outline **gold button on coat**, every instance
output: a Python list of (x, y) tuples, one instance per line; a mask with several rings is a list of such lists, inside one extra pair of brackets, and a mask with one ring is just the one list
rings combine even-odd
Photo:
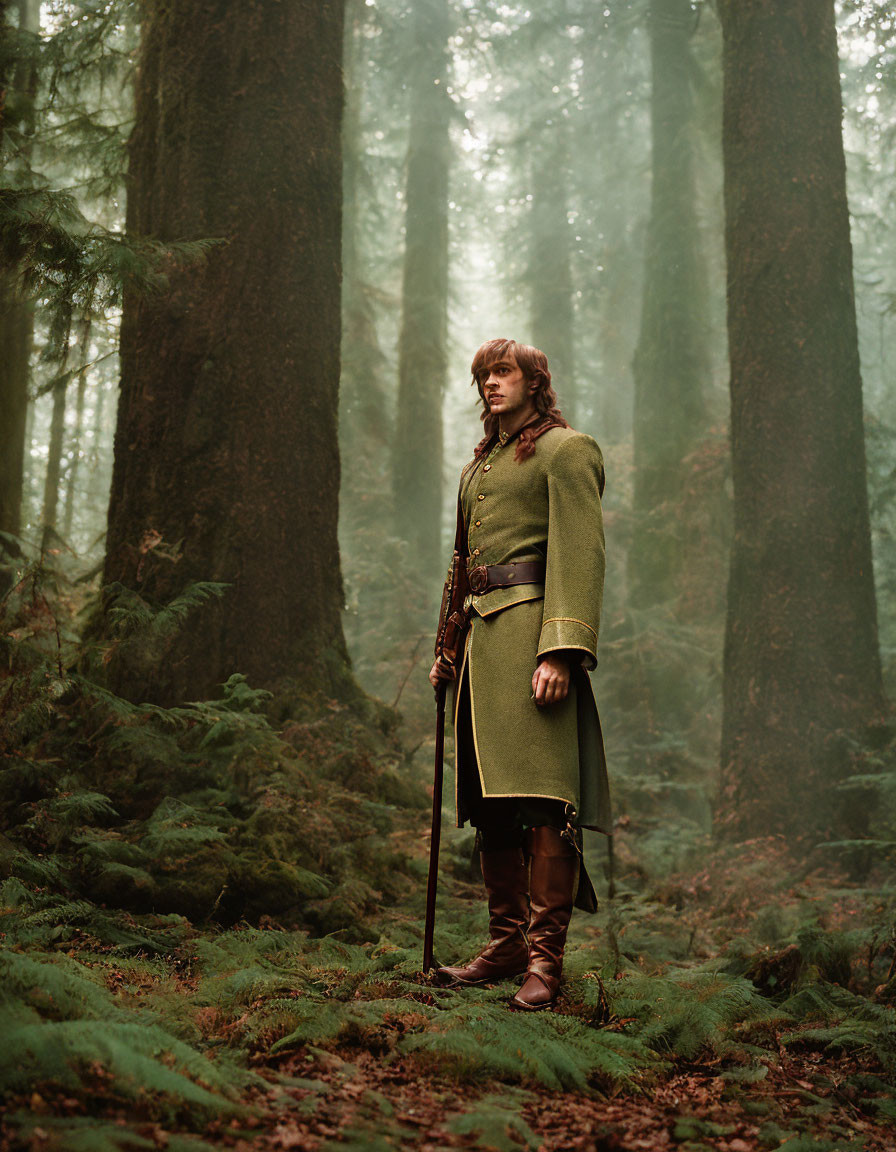
[(477, 496), (477, 500), (481, 501), (485, 498), (484, 494), (480, 492)]
[(484, 472), (488, 472), (491, 468), (492, 467), (490, 464), (486, 464), (483, 470)]

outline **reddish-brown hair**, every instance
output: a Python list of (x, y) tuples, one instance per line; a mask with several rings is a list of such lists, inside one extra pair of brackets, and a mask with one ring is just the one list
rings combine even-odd
[(480, 459), (493, 443), (498, 434), (499, 418), (491, 413), (484, 392), (484, 384), (492, 368), (501, 361), (513, 360), (522, 371), (527, 383), (537, 385), (533, 397), (538, 418), (521, 430), (517, 438), (514, 460), (522, 461), (535, 453), (535, 440), (552, 427), (569, 427), (556, 405), (557, 397), (551, 385), (551, 376), (546, 355), (540, 349), (508, 339), (487, 340), (477, 351), (471, 364), (472, 382), (478, 388), (483, 410), (481, 414), (485, 435), (475, 449), (474, 458)]

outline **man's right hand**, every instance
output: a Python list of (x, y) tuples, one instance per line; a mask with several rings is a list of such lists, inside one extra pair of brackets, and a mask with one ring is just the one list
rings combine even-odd
[(438, 688), (440, 681), (448, 681), (456, 679), (456, 672), (453, 666), (444, 663), (439, 659), (435, 659), (429, 675), (430, 682), (434, 688)]

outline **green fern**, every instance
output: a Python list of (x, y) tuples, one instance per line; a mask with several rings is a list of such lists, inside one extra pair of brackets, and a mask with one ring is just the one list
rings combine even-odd
[(151, 857), (186, 859), (208, 845), (225, 841), (225, 835), (209, 823), (209, 815), (175, 797), (167, 796), (160, 801), (145, 826), (145, 832), (140, 845), (142, 851)]
[(10, 1115), (8, 1120), (23, 1142), (23, 1146), (38, 1147), (38, 1140), (46, 1143), (49, 1135), (49, 1147), (60, 1152), (138, 1152), (142, 1149), (153, 1149), (157, 1147), (155, 1141), (124, 1128), (113, 1121), (81, 1117), (58, 1118), (43, 1116), (36, 1117), (30, 1113), (18, 1112)]
[(885, 1069), (896, 1071), (896, 1009), (886, 1005), (878, 1004), (835, 985), (816, 984), (803, 989), (783, 1002), (782, 1008), (797, 1020), (807, 1024), (817, 1022), (816, 1026), (786, 1032), (782, 1037), (783, 1044), (812, 1046), (827, 1049), (872, 1053)]
[[(72, 1116), (61, 1118), (16, 1111), (8, 1116), (8, 1122), (28, 1147), (45, 1146), (57, 1152), (139, 1152), (143, 1149), (158, 1149), (158, 1142), (124, 1127), (118, 1121), (89, 1117)], [(165, 1152), (215, 1152), (217, 1147), (195, 1136), (165, 1131)]]
[(462, 1080), (475, 1081), (486, 1075), (511, 1083), (526, 1081), (538, 1082), (553, 1090), (584, 1090), (592, 1080), (615, 1086), (634, 1085), (646, 1070), (658, 1067), (660, 1062), (638, 1037), (591, 1028), (572, 1017), (557, 1013), (543, 1014), (534, 1019), (528, 1014), (507, 1012), (505, 989), (478, 994), (474, 1003), (464, 996), (446, 998), (449, 1005), (434, 1015), (427, 1030), (401, 1039), (398, 1048), (430, 1066), (446, 1070)]
[(0, 1004), (8, 1011), (24, 1007), (50, 1016), (54, 1019), (68, 1019), (86, 1017), (100, 1019), (110, 1011), (111, 1005), (110, 997), (99, 976), (74, 961), (62, 956), (52, 961), (38, 961), (24, 954), (6, 951), (0, 955)]
[(59, 859), (54, 856), (39, 855), (20, 848), (10, 853), (9, 864), (11, 873), (20, 879), (35, 885), (56, 889), (65, 885), (65, 872)]
[(0, 1053), (0, 1092), (22, 1092), (37, 1083), (50, 1083), (73, 1093), (87, 1091), (96, 1065), (101, 1066), (117, 1092), (135, 1099), (158, 1093), (162, 1112), (182, 1103), (194, 1105), (205, 1114), (241, 1110), (218, 1093), (233, 1093), (246, 1082), (246, 1074), (223, 1061), (212, 1062), (144, 1012), (134, 1019), (116, 1002), (103, 982), (101, 969), (89, 969), (65, 957), (39, 961), (23, 954), (8, 952), (0, 956), (0, 1005), (5, 1043)]
[(222, 597), (230, 585), (225, 583), (205, 581), (191, 583), (165, 605), (152, 605), (132, 590), (118, 584), (109, 585), (104, 591), (107, 599), (106, 614), (114, 637), (118, 640), (131, 640), (138, 638), (150, 642), (170, 639), (180, 628), (191, 612), (204, 605), (209, 599)]
[(172, 1106), (186, 1103), (206, 1114), (244, 1111), (240, 1105), (215, 1093), (212, 1089), (234, 1090), (234, 1073), (212, 1062), (156, 1025), (90, 1020), (43, 1021), (23, 1024), (9, 1019), (3, 1031), (5, 1042), (0, 1052), (0, 1083), (4, 1091), (20, 1092), (31, 1089), (35, 1083), (50, 1083), (71, 1092), (83, 1091), (90, 1082), (93, 1066), (99, 1063), (117, 1091), (134, 1099), (156, 1094), (161, 1099), (163, 1112), (171, 1113)]
[(658, 1052), (694, 1059), (706, 1048), (720, 1055), (728, 1049), (732, 1027), (748, 1019), (761, 1020), (772, 1015), (773, 1009), (757, 992), (749, 981), (729, 976), (711, 967), (673, 971), (661, 976), (631, 971), (613, 985), (611, 995), (614, 1012), (621, 1018), (635, 1018), (637, 1035), (648, 1046)]
[(117, 813), (108, 796), (81, 787), (76, 791), (63, 793), (40, 803), (37, 808), (64, 833), (81, 826), (115, 818)]
[(525, 1093), (504, 1092), (485, 1096), (464, 1112), (450, 1119), (446, 1126), (448, 1132), (468, 1138), (463, 1142), (466, 1147), (492, 1149), (498, 1152), (517, 1152), (522, 1147), (535, 1150), (541, 1146), (541, 1140), (526, 1122), (520, 1114), (520, 1107), (527, 1097)]

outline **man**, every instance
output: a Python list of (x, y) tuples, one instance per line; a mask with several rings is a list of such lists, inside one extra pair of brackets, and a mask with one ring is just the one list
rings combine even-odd
[(472, 620), (458, 671), (437, 658), (430, 673), (431, 683), (455, 679), (456, 821), (459, 828), (469, 819), (475, 827), (490, 911), (489, 944), (470, 964), (438, 969), (444, 983), (471, 985), (526, 974), (510, 1006), (530, 1011), (550, 1007), (558, 996), (566, 936), (573, 905), (594, 912), (597, 901), (582, 863), (581, 828), (611, 832), (610, 802), (600, 725), (587, 671), (595, 667), (605, 561), (600, 497), (605, 483), (602, 457), (595, 440), (570, 428), (557, 408), (546, 357), (540, 350), (508, 340), (491, 340), (476, 351), (471, 372), (483, 403), (484, 436), (461, 476), (459, 497), (464, 529), (462, 541), (470, 573)]

